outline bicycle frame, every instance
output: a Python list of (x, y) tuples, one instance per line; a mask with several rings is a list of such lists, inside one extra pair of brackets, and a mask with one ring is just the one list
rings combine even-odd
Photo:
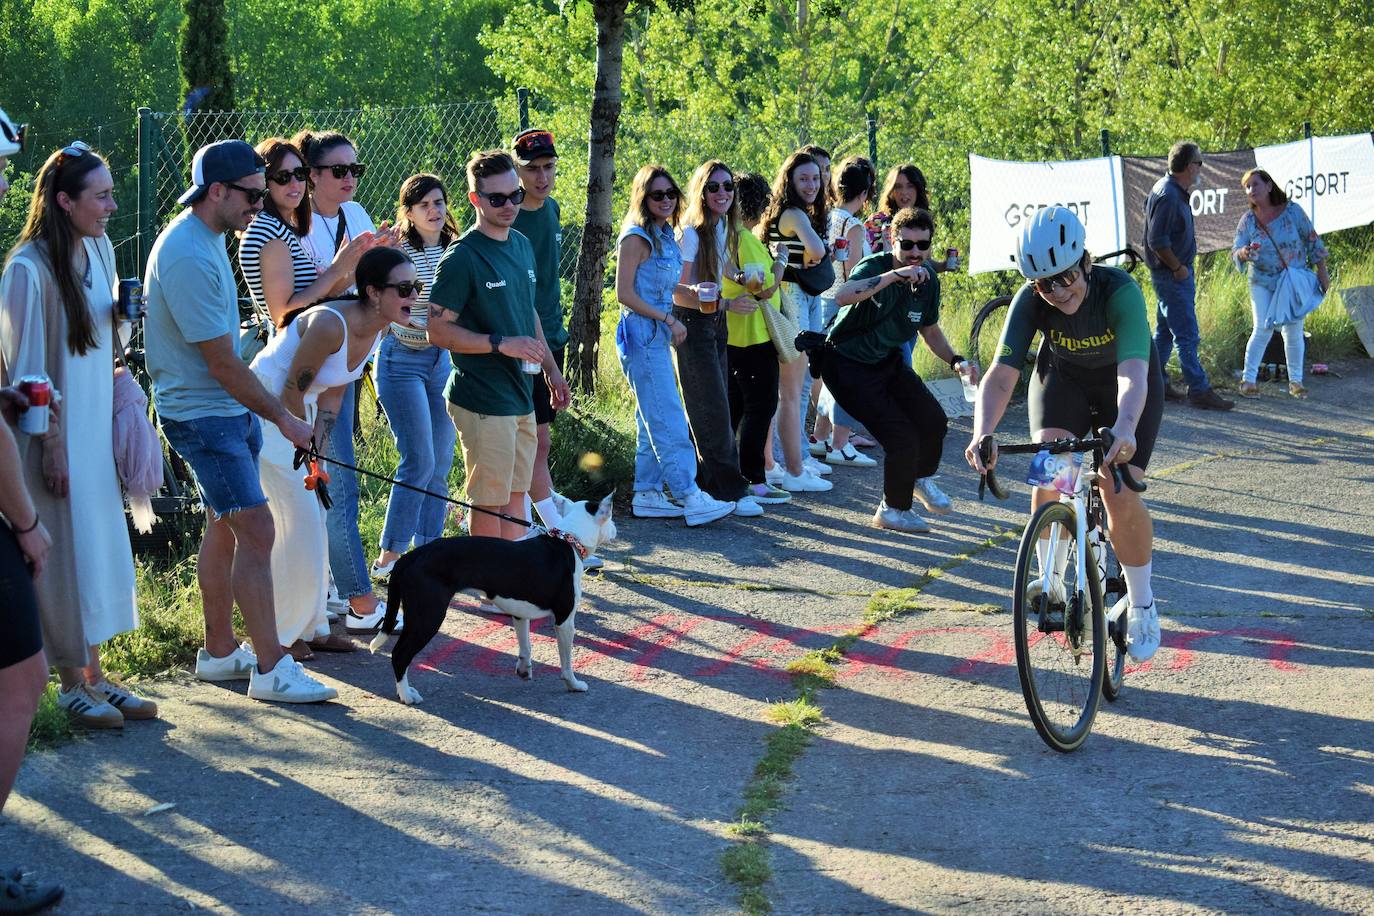
[[(1086, 456), (1079, 470), (1072, 495), (1060, 495), (1059, 502), (1073, 504), (1075, 519), (1075, 540), (1078, 548), (1075, 552), (1075, 587), (1072, 593), (1075, 597), (1088, 595), (1087, 563), (1090, 551), (1087, 534), (1090, 529), (1090, 522), (1097, 523), (1100, 510), (1096, 500), (1101, 498), (1091, 491), (1099, 476), (1100, 447), (1091, 451), (1069, 452)], [(1054, 572), (1054, 563), (1046, 563), (1040, 577), (1042, 594), (1049, 595), (1051, 591), (1051, 577)], [(1057, 528), (1050, 532), (1047, 556), (1056, 557), (1061, 535)], [(1075, 655), (1081, 655), (1081, 643), (1075, 639), (1070, 639), (1070, 646)], [(1066, 619), (1066, 637), (1070, 634)], [(1093, 563), (1098, 559), (1093, 550)], [(1087, 459), (1088, 454), (1092, 456), (1091, 464)], [(1103, 582), (1098, 583), (1099, 590), (1103, 587)]]

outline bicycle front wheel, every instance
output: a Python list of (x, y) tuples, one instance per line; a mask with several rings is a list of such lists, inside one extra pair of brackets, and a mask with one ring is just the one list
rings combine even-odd
[[(1099, 588), (1094, 587), (1096, 570), (1089, 570), (1087, 594), (1079, 593), (1074, 582), (1079, 547), (1076, 541), (1076, 515), (1073, 506), (1057, 502), (1043, 505), (1034, 514), (1023, 535), (1017, 557), (1013, 598), (1014, 634), (1018, 673), (1027, 709), (1040, 736), (1052, 748), (1063, 753), (1076, 750), (1088, 736), (1103, 693), (1105, 623)], [(1065, 587), (1062, 594), (1055, 591), (1028, 595), (1029, 586), (1041, 579), (1036, 547), (1043, 537), (1049, 539), (1047, 546), (1068, 543), (1068, 559), (1063, 572)], [(1053, 563), (1054, 549), (1046, 551)]]
[[(1107, 700), (1114, 702), (1118, 699), (1123, 686), (1127, 654), (1125, 637), (1126, 629), (1126, 617), (1123, 613), (1114, 626), (1108, 622), (1106, 629), (1103, 692)], [(1117, 602), (1127, 594), (1120, 564), (1108, 540), (1098, 543), (1098, 550), (1103, 552), (1100, 567), (1107, 570), (1107, 576), (1100, 586), (1103, 596), (1104, 620), (1106, 612), (1111, 610)]]

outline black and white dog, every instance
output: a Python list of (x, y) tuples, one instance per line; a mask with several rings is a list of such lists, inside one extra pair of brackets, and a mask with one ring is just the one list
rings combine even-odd
[(513, 542), (489, 537), (444, 537), (411, 551), (397, 560), (390, 577), (385, 618), (370, 647), (374, 653), (382, 647), (395, 628), (398, 613), (405, 612), (405, 622), (391, 655), (399, 699), (408, 705), (421, 702), (422, 696), (408, 684), (408, 667), (440, 629), (454, 595), (461, 592), (483, 597), (512, 618), (518, 641), (517, 675), (532, 679), (530, 620), (553, 617), (562, 676), (569, 691), (587, 691), (586, 683), (575, 678), (572, 665), (575, 618), (580, 599), (585, 556), (616, 537), (611, 493), (599, 502), (564, 500), (556, 505), (562, 519), (556, 531)]

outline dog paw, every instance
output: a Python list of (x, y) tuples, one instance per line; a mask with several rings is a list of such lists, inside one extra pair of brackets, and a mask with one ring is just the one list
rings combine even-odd
[(401, 701), (406, 705), (415, 705), (420, 704), (423, 700), (422, 695), (415, 689), (407, 686), (399, 689), (398, 694)]
[(587, 683), (574, 677), (565, 679), (565, 683), (569, 692), (585, 692), (589, 689)]
[(517, 658), (515, 669), (517, 676), (525, 680), (532, 680), (533, 674), (533, 669), (532, 662), (521, 658)]

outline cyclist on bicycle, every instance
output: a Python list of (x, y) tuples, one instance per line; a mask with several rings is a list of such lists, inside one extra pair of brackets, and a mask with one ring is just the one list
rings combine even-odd
[[(1028, 390), (1029, 425), (1035, 442), (1092, 435), (1094, 428), (1110, 427), (1115, 439), (1103, 459), (1139, 481), (1144, 475), (1163, 413), (1164, 379), (1148, 326), (1143, 292), (1127, 272), (1093, 262), (1085, 247), (1085, 228), (1074, 213), (1060, 206), (1039, 210), (1027, 224), (1018, 242), (1017, 262), (1026, 281), (1011, 302), (994, 361), (978, 392), (972, 439), (965, 453), (970, 466), (981, 472), (996, 464), (996, 447), (986, 467), (979, 456), (979, 441), (994, 432), (1006, 409), (1035, 332), (1043, 335)], [(1161, 642), (1158, 618), (1151, 586), (1152, 519), (1139, 494), (1124, 486), (1119, 492), (1099, 481), (1113, 546), (1122, 567), (1128, 593), (1107, 614), (1112, 622), (1127, 612), (1127, 648), (1136, 662), (1151, 658)], [(1069, 540), (1061, 540), (1050, 579), (1051, 599), (1062, 602)], [(1053, 489), (1035, 488), (1032, 510), (1059, 497)], [(1047, 544), (1037, 551), (1042, 570), (1049, 560)], [(1039, 591), (1039, 579), (1030, 588)]]

